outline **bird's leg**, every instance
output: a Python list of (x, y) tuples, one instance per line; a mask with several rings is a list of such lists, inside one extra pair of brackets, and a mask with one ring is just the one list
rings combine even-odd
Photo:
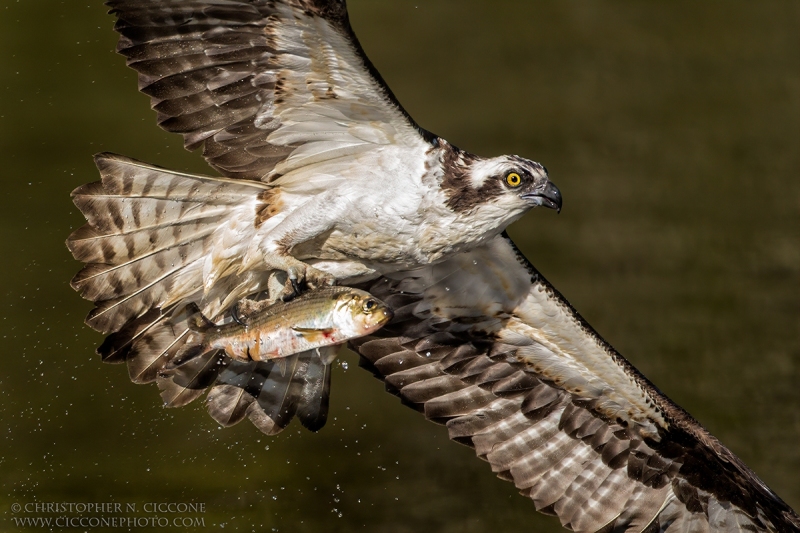
[(290, 299), (299, 294), (304, 283), (311, 289), (335, 284), (335, 277), (327, 273), (317, 269), (293, 257), (289, 253), (292, 247), (305, 241), (305, 239), (294, 242), (288, 239), (280, 239), (271, 250), (264, 253), (264, 261), (267, 268), (283, 270), (287, 273), (287, 279), (284, 291), (279, 297), (285, 300)]
[(313, 239), (334, 227), (342, 209), (343, 202), (337, 202), (334, 194), (323, 194), (298, 207), (266, 235), (265, 239), (257, 245), (267, 268), (286, 271), (287, 279), (282, 298), (297, 296), (304, 282), (310, 289), (335, 284), (336, 280), (334, 276), (310, 266), (291, 255), (293, 247)]

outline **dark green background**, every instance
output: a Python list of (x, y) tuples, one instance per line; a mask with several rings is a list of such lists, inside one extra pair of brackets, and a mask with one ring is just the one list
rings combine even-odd
[[(365, 49), (405, 106), (421, 125), (478, 154), (516, 153), (544, 162), (565, 197), (562, 215), (536, 210), (510, 229), (527, 255), (601, 334), (674, 400), (687, 409), (747, 463), (793, 507), (800, 507), (800, 6), (799, 2), (561, 2), (350, 0), (352, 21)], [(337, 365), (329, 424), (316, 436), (294, 424), (277, 438), (264, 437), (247, 422), (223, 431), (205, 413), (200, 401), (179, 410), (162, 410), (156, 387), (131, 385), (124, 367), (103, 365), (92, 352), (102, 338), (81, 323), (90, 306), (67, 286), (77, 268), (62, 242), (83, 220), (68, 198), (72, 188), (97, 178), (90, 155), (106, 149), (171, 168), (208, 172), (200, 156), (182, 151), (180, 137), (161, 132), (123, 59), (114, 54), (113, 20), (98, 1), (1, 0), (0, 5), (0, 154), (4, 189), (0, 214), (3, 250), (0, 309), (3, 349), (0, 360), (0, 529), (14, 530), (12, 504), (36, 501), (205, 502), (205, 525), (228, 531), (558, 531), (558, 521), (541, 515), (467, 449), (447, 440), (446, 431), (399, 404), (346, 353), (349, 370)]]

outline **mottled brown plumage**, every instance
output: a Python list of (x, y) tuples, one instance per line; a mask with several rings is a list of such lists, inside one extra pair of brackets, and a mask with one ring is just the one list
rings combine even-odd
[[(800, 525), (800, 518), (743, 463), (676, 404), (671, 402), (593, 331), (504, 235), (486, 247), (437, 266), (391, 275), (363, 287), (398, 309), (395, 320), (379, 332), (350, 343), (362, 355), (362, 365), (384, 380), (388, 390), (433, 421), (445, 425), (452, 440), (473, 447), (499, 477), (513, 482), (524, 496), (531, 498), (539, 511), (556, 515), (564, 526), (577, 531), (795, 531)], [(605, 380), (605, 390), (590, 394), (591, 384), (569, 367), (586, 361), (565, 359), (556, 382), (526, 355), (532, 347), (545, 349), (545, 339), (510, 334), (526, 316), (536, 312), (535, 294), (544, 294), (552, 302), (554, 323), (563, 319), (569, 330), (548, 339), (564, 343), (574, 334), (606, 353), (660, 417), (654, 431), (640, 420), (609, 416), (606, 404), (613, 382)], [(500, 280), (487, 279), (483, 272), (499, 272)], [(571, 394), (559, 380), (573, 381)]]
[(513, 155), (488, 159), (469, 154), (420, 128), (405, 112), (362, 51), (350, 27), (343, 0), (111, 0), (121, 53), (139, 74), (139, 89), (150, 97), (162, 128), (183, 135), (186, 148), (198, 150), (223, 177), (185, 175), (108, 153), (95, 157), (102, 181), (77, 188), (72, 197), (88, 221), (67, 240), (71, 252), (87, 266), (73, 279), (73, 287), (96, 304), (86, 323), (108, 335), (98, 351), (106, 362), (126, 363), (134, 383), (157, 382), (166, 406), (183, 406), (207, 393), (206, 406), (219, 425), (228, 426), (248, 418), (267, 435), (280, 432), (296, 416), (308, 429), (319, 430), (327, 419), (332, 348), (290, 355), (285, 363), (236, 361), (213, 350), (176, 367), (169, 364), (184, 347), (190, 330), (187, 304), (194, 303), (217, 324), (231, 321), (230, 308), (241, 298), (273, 299), (284, 288), (288, 271), (301, 265), (368, 289), (394, 308), (395, 318), (388, 328), (353, 344), (365, 364), (403, 401), (446, 427), (452, 440), (471, 446), (499, 477), (511, 481), (543, 512), (557, 515), (562, 524), (576, 531), (698, 532), (797, 531), (800, 519), (738, 459), (686, 413), (664, 396), (596, 333), (500, 232), (533, 205), (560, 208), (561, 198), (540, 164)]

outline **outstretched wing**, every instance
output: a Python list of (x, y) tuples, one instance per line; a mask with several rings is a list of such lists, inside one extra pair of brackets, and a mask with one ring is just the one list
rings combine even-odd
[[(339, 179), (360, 153), (388, 146), (401, 150), (426, 144), (431, 137), (408, 117), (363, 53), (351, 29), (344, 0), (112, 0), (107, 3), (118, 18), (116, 29), (121, 36), (117, 49), (138, 73), (140, 90), (149, 95), (163, 129), (183, 134), (187, 149), (202, 148), (205, 159), (227, 177), (193, 176), (172, 172), (113, 154), (99, 154), (96, 159), (103, 181), (78, 188), (72, 195), (89, 222), (67, 239), (71, 252), (88, 265), (72, 280), (73, 287), (98, 305), (86, 320), (91, 327), (109, 335), (98, 351), (106, 362), (126, 362), (133, 382), (158, 382), (166, 406), (184, 405), (211, 388), (207, 402), (211, 415), (222, 425), (232, 425), (247, 416), (266, 433), (278, 433), (295, 414), (305, 426), (316, 430), (325, 423), (331, 372), (318, 355), (298, 354), (286, 362), (288, 370), (270, 363), (242, 364), (215, 352), (179, 369), (167, 370), (164, 366), (187, 341), (186, 321), (174, 316), (188, 301), (200, 303), (205, 314), (220, 320), (234, 301), (269, 289), (270, 272), (242, 266), (242, 260), (257, 231), (264, 230), (297, 205), (327, 187), (332, 174)], [(280, 200), (273, 182), (282, 176)]]
[(539, 511), (557, 515), (563, 525), (579, 532), (692, 532), (797, 531), (800, 518), (736, 457), (692, 418), (662, 394), (595, 332), (503, 235), (484, 246), (440, 264), (385, 277), (364, 287), (396, 308), (395, 320), (381, 331), (352, 343), (363, 361), (401, 400), (447, 428), (451, 439), (472, 446), (499, 477), (513, 481), (522, 494), (531, 498)]
[(187, 150), (203, 147), (203, 155), (213, 167), (228, 177), (269, 180), (312, 163), (349, 156), (387, 144), (415, 146), (432, 137), (409, 118), (364, 54), (350, 26), (344, 0), (112, 0), (107, 3), (118, 19), (115, 29), (122, 35), (117, 50), (127, 58), (127, 64), (139, 73), (139, 89), (150, 97), (162, 129), (183, 134)]

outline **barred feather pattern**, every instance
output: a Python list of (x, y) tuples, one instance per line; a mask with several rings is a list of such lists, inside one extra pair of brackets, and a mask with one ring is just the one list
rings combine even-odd
[(410, 119), (365, 56), (350, 27), (344, 1), (272, 0), (114, 0), (107, 2), (118, 19), (115, 28), (121, 35), (117, 51), (126, 57), (128, 65), (139, 73), (139, 89), (151, 97), (151, 104), (158, 114), (158, 123), (165, 130), (182, 134), (188, 149), (203, 147), (203, 155), (214, 168), (230, 177), (267, 181), (313, 163), (355, 154), (388, 143), (418, 145), (422, 131)]
[(210, 258), (234, 268), (241, 257), (228, 242), (231, 233), (246, 240), (248, 230), (252, 231), (259, 195), (270, 188), (264, 184), (233, 179), (187, 175), (158, 168), (114, 154), (97, 154), (96, 161), (102, 181), (80, 187), (72, 193), (75, 203), (87, 217), (87, 224), (74, 232), (66, 242), (76, 259), (88, 263), (72, 280), (72, 286), (97, 306), (86, 319), (90, 327), (109, 334), (97, 351), (106, 362), (127, 363), (130, 379), (136, 383), (158, 382), (165, 406), (183, 406), (211, 390), (207, 403), (211, 416), (225, 427), (237, 423), (245, 413), (261, 430), (271, 435), (281, 431), (295, 415), (305, 426), (317, 431), (326, 422), (330, 382), (330, 367), (323, 365), (319, 354), (306, 352), (293, 356), (284, 364), (234, 362), (221, 351), (213, 351), (170, 371), (164, 368), (186, 341), (189, 330), (184, 306), (189, 300), (200, 304), (207, 315), (222, 317), (231, 301), (268, 290), (272, 273), (253, 271), (225, 274), (209, 291), (204, 291), (203, 281)]
[[(108, 336), (98, 351), (107, 362), (126, 362), (133, 382), (158, 382), (166, 406), (183, 406), (210, 390), (206, 402), (211, 416), (224, 427), (248, 418), (263, 432), (275, 435), (295, 416), (308, 428), (320, 429), (327, 415), (331, 354), (298, 353), (282, 363), (240, 363), (213, 351), (172, 370), (163, 368), (184, 344), (189, 329), (181, 306), (193, 301), (214, 320), (231, 320), (226, 310), (234, 301), (283, 285), (277, 274), (240, 266), (248, 242), (301, 203), (348, 177), (348, 162), (366, 152), (392, 147), (394, 159), (418, 161), (435, 139), (411, 120), (371, 66), (349, 27), (344, 0), (113, 0), (107, 3), (118, 18), (119, 51), (139, 74), (139, 89), (148, 94), (163, 129), (183, 135), (187, 149), (203, 148), (204, 158), (226, 178), (184, 175), (109, 154), (96, 157), (102, 180), (76, 189), (72, 197), (89, 222), (68, 239), (69, 249), (87, 266), (73, 279), (73, 287), (97, 305), (86, 321)], [(564, 525), (576, 531), (787, 531), (800, 529), (800, 520), (742, 462), (664, 396), (598, 336), (503, 236), (486, 245), (433, 266), (388, 275), (365, 287), (397, 310), (394, 322), (376, 335), (353, 343), (365, 364), (408, 404), (447, 428), (451, 439), (472, 446), (500, 478), (512, 481), (542, 512), (556, 514)], [(272, 196), (273, 187), (281, 187), (280, 207)]]
[(86, 320), (91, 327), (109, 335), (98, 350), (106, 362), (127, 362), (130, 377), (136, 384), (158, 381), (166, 406), (184, 405), (212, 388), (208, 403), (212, 416), (226, 426), (244, 412), (266, 433), (278, 432), (295, 414), (307, 427), (320, 428), (327, 415), (329, 368), (303, 354), (296, 357), (285, 372), (266, 363), (242, 366), (212, 352), (178, 370), (165, 371), (164, 366), (185, 343), (188, 331), (180, 310), (191, 301), (216, 320), (231, 320), (227, 310), (239, 299), (273, 291), (282, 284), (281, 273), (264, 271), (255, 246), (292, 211), (322, 192), (355, 176), (370, 182), (370, 177), (352, 170), (349, 157), (385, 147), (424, 153), (426, 134), (406, 114), (363, 53), (349, 25), (344, 0), (112, 0), (106, 3), (117, 18), (118, 50), (139, 75), (139, 89), (150, 97), (161, 127), (183, 135), (187, 149), (203, 148), (203, 156), (226, 177), (193, 176), (165, 170), (109, 153), (95, 157), (102, 180), (74, 190), (73, 199), (88, 221), (66, 242), (76, 259), (87, 264), (72, 281), (73, 288), (97, 305)]
[[(67, 243), (75, 258), (88, 264), (72, 279), (72, 285), (83, 297), (95, 302), (97, 307), (86, 320), (89, 325), (102, 333), (117, 332), (129, 322), (156, 308), (163, 308), (176, 301), (200, 296), (203, 286), (203, 270), (208, 256), (221, 248), (231, 224), (247, 227), (242, 221), (253, 220), (258, 196), (265, 188), (258, 184), (219, 178), (182, 175), (111, 154), (99, 154), (96, 158), (102, 181), (78, 187), (72, 194), (75, 204), (85, 215), (88, 223), (70, 236)], [(210, 302), (206, 309), (213, 317), (219, 310)], [(221, 296), (225, 291), (220, 286), (217, 291)], [(230, 283), (241, 282), (231, 278)]]
[(500, 478), (509, 480), (544, 513), (556, 515), (565, 527), (578, 532), (736, 532), (796, 531), (800, 525), (800, 518), (738, 459), (686, 413), (665, 397), (605, 342), (572, 309), (515, 248), (508, 237), (500, 236), (493, 243), (438, 265), (391, 275), (363, 286), (396, 309), (395, 319), (378, 333), (350, 342), (361, 357), (361, 364), (385, 381), (388, 390), (432, 421), (445, 425), (451, 439), (474, 448)]
[(294, 209), (342, 179), (342, 158), (389, 145), (419, 147), (423, 142), (420, 131), (402, 109), (361, 50), (349, 25), (344, 2), (305, 0), (269, 1), (211, 0), (108, 1), (118, 20), (115, 28), (120, 34), (118, 50), (139, 74), (139, 89), (150, 97), (162, 128), (183, 135), (187, 149), (203, 148), (204, 158), (226, 178), (184, 175), (111, 154), (99, 154), (96, 158), (102, 181), (75, 189), (72, 199), (87, 218), (87, 225), (72, 234), (67, 243), (75, 258), (87, 264), (72, 281), (73, 288), (97, 305), (86, 321), (93, 328), (109, 335), (98, 351), (107, 362), (127, 362), (130, 377), (136, 384), (158, 381), (166, 406), (184, 405), (212, 387), (208, 403), (212, 416), (226, 426), (245, 412), (264, 432), (276, 433), (296, 414), (305, 426), (319, 428), (327, 415), (329, 368), (302, 355), (295, 358), (285, 373), (266, 363), (242, 366), (212, 352), (178, 370), (165, 371), (164, 366), (184, 344), (188, 333), (184, 318), (177, 315), (188, 302), (196, 302), (207, 316), (230, 321), (227, 309), (240, 298), (262, 293), (281, 285), (280, 273), (259, 270), (258, 255), (247, 251)]
[(158, 376), (158, 384), (165, 404), (175, 407), (184, 405), (201, 396), (208, 390), (206, 405), (212, 418), (223, 427), (229, 427), (248, 417), (259, 430), (273, 436), (284, 429), (296, 415), (303, 426), (316, 432), (326, 424), (330, 389), (330, 366), (322, 363), (326, 353), (335, 352), (338, 347), (320, 347), (321, 354), (314, 351), (302, 352), (288, 357), (282, 362), (245, 362), (235, 361), (218, 351), (209, 353), (175, 369), (163, 372)]

